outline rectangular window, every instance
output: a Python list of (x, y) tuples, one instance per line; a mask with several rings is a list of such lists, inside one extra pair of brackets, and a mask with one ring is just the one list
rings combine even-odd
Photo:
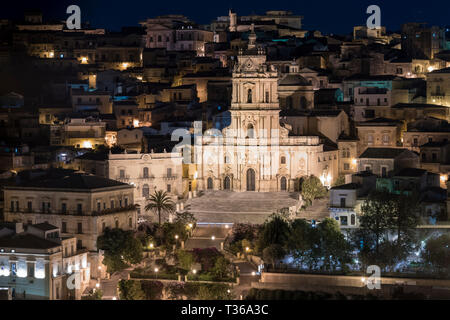
[(130, 216), (129, 221), (129, 227), (132, 228), (132, 219)]
[(83, 229), (82, 224), (80, 221), (77, 226), (77, 232), (78, 234), (82, 234), (83, 233)]
[(62, 222), (62, 233), (67, 233), (67, 223), (66, 222)]
[(101, 210), (101, 203), (99, 202), (97, 202), (97, 211), (100, 212)]
[(381, 176), (384, 177), (382, 178), (387, 177), (387, 167), (382, 167), (382, 169)]
[(348, 225), (348, 220), (346, 216), (342, 216), (340, 217), (341, 225), (346, 226)]
[(111, 209), (114, 209), (115, 204), (114, 201), (115, 200), (111, 200), (110, 206), (111, 204)]
[(32, 265), (28, 265), (28, 277), (34, 277), (34, 264), (30, 264)]
[(14, 275), (16, 275), (16, 270), (17, 272), (16, 267), (16, 263), (12, 262), (14, 263), (11, 263), (11, 271), (12, 275), (16, 276)]
[(349, 170), (350, 168), (349, 164), (348, 163), (344, 163), (344, 170)]
[(83, 243), (82, 245), (82, 240), (77, 240), (77, 249), (82, 249)]
[(168, 178), (172, 177), (172, 169), (171, 168), (167, 168), (167, 177), (170, 177)]
[(167, 186), (167, 192), (171, 192), (171, 186), (169, 183)]
[(125, 207), (129, 206), (128, 205), (128, 198), (125, 198)]
[(81, 215), (82, 213), (82, 204), (77, 204), (77, 214)]
[(346, 206), (346, 198), (340, 198), (340, 204), (341, 208), (345, 208)]
[(66, 203), (62, 203), (61, 206), (61, 212), (64, 214), (68, 213), (67, 212), (67, 205)]
[(28, 212), (32, 212), (32, 202), (30, 201), (28, 201), (27, 206)]

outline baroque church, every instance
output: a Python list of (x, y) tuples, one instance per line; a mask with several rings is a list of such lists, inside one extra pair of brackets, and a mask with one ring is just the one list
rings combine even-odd
[(319, 177), (324, 185), (329, 186), (338, 178), (338, 149), (325, 145), (318, 136), (296, 136), (290, 126), (280, 120), (280, 109), (278, 89), (281, 80), (275, 67), (268, 62), (264, 49), (256, 45), (256, 35), (253, 29), (249, 36), (248, 48), (240, 51), (233, 71), (232, 80), (231, 125), (218, 132), (214, 129), (205, 132), (201, 138), (201, 144), (196, 143), (195, 152), (198, 176), (197, 181), (199, 190), (228, 190), (240, 192), (250, 191), (265, 192), (298, 192), (302, 178), (312, 175)]

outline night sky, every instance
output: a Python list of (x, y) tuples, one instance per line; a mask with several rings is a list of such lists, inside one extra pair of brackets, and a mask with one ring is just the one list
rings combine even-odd
[(409, 22), (426, 22), (434, 25), (445, 26), (450, 25), (450, 0), (437, 0), (383, 1), (349, 0), (335, 1), (322, 0), (298, 1), (286, 0), (191, 0), (187, 1), (175, 0), (122, 0), (118, 1), (110, 0), (61, 0), (57, 1), (29, 0), (14, 0), (3, 4), (0, 13), (0, 18), (22, 18), (24, 9), (42, 9), (45, 19), (65, 20), (68, 16), (65, 12), (68, 5), (73, 4), (79, 5), (81, 9), (83, 22), (89, 21), (92, 27), (104, 27), (110, 30), (119, 30), (121, 26), (135, 26), (141, 21), (148, 17), (172, 13), (183, 14), (199, 23), (209, 23), (218, 16), (227, 15), (230, 7), (234, 9), (239, 15), (247, 15), (252, 13), (261, 14), (268, 10), (290, 10), (297, 14), (304, 16), (303, 24), (305, 29), (311, 30), (316, 29), (326, 33), (352, 33), (352, 26), (365, 24), (368, 16), (365, 12), (369, 5), (376, 4), (380, 6), (381, 12), (382, 25), (393, 31), (399, 30), (402, 23)]

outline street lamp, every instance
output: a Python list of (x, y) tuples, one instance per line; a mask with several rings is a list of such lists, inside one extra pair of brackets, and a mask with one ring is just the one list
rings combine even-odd
[(251, 274), (253, 276), (257, 275), (255, 274), (257, 273), (253, 271)]
[(215, 236), (213, 236), (212, 235), (211, 240), (215, 240)]
[(247, 247), (245, 248), (246, 252), (249, 252), (251, 250), (249, 249), (251, 248)]
[(111, 299), (113, 300), (117, 300), (117, 298), (115, 296)]
[(96, 283), (95, 285), (97, 289), (98, 288), (100, 287), (100, 283)]
[(195, 270), (194, 268), (192, 272), (194, 273), (192, 274), (194, 274), (198, 273), (197, 272), (196, 268)]
[(157, 274), (159, 270), (160, 269), (156, 268), (154, 269), (155, 275), (155, 279), (157, 279)]

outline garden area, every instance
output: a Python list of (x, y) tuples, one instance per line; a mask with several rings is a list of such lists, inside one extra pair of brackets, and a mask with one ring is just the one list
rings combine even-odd
[(189, 281), (204, 281), (227, 282), (235, 282), (237, 275), (231, 263), (215, 248), (206, 248), (204, 249), (194, 249), (190, 251), (181, 249), (178, 249), (174, 252), (159, 257), (150, 265), (144, 268), (136, 268), (130, 275), (131, 278), (140, 279), (158, 279), (177, 280), (180, 276), (183, 281), (185, 278)]
[(119, 292), (121, 300), (231, 300), (233, 297), (230, 286), (226, 284), (218, 283), (175, 282), (167, 282), (147, 280), (143, 280), (139, 281), (135, 280), (121, 280), (119, 283)]
[(363, 205), (359, 228), (342, 233), (336, 220), (327, 218), (319, 223), (312, 223), (302, 219), (290, 220), (279, 214), (274, 214), (262, 225), (234, 224), (231, 236), (225, 241), (225, 249), (233, 254), (254, 255), (263, 259), (265, 271), (331, 274), (355, 274), (366, 271), (367, 266), (378, 265), (385, 276), (418, 276), (445, 279), (450, 278), (450, 235), (444, 233), (420, 238), (416, 229), (418, 218), (414, 213), (417, 208), (415, 199), (406, 195), (393, 195), (382, 192), (371, 193)]

